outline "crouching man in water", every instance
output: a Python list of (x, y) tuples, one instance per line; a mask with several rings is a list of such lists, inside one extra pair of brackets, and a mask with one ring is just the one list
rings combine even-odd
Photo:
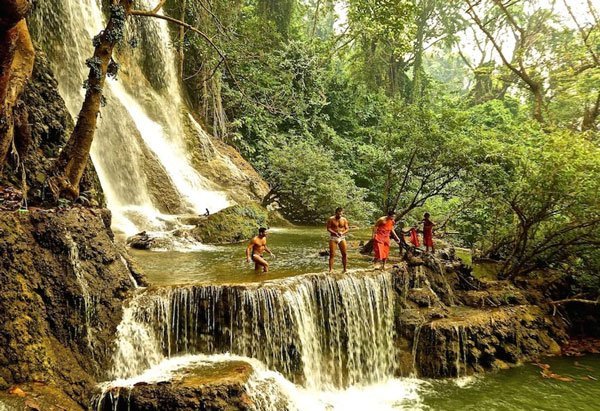
[(333, 273), (333, 267), (336, 244), (339, 248), (342, 256), (343, 272), (344, 274), (347, 270), (347, 245), (345, 235), (349, 230), (349, 224), (347, 219), (343, 215), (343, 207), (338, 207), (335, 211), (335, 215), (328, 219), (326, 228), (330, 236), (329, 243), (329, 273)]
[(258, 272), (262, 266), (262, 272), (268, 272), (269, 265), (267, 261), (262, 256), (265, 251), (269, 253), (271, 257), (275, 257), (273, 253), (269, 249), (266, 244), (267, 242), (267, 229), (263, 227), (260, 227), (257, 236), (253, 237), (246, 250), (247, 262), (253, 261), (255, 264), (255, 271)]

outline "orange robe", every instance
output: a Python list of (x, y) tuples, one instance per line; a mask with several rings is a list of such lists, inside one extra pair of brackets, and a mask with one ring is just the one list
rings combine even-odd
[(410, 241), (415, 247), (419, 247), (420, 243), (419, 242), (418, 233), (416, 229), (412, 228), (410, 231)]
[(423, 241), (425, 246), (428, 247), (433, 247), (433, 236), (432, 231), (433, 227), (433, 223), (431, 222), (424, 221), (423, 226)]
[(376, 231), (374, 241), (374, 247), (375, 259), (380, 260), (387, 259), (389, 255), (390, 245), (390, 236), (391, 232), (394, 228), (395, 222), (394, 220), (386, 220), (385, 223), (379, 226)]

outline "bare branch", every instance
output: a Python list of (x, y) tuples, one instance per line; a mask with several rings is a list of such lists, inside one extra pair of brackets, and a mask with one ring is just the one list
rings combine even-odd
[(564, 299), (555, 301), (551, 301), (550, 304), (555, 305), (559, 305), (567, 303), (573, 303), (573, 302), (585, 304), (596, 305), (600, 305), (600, 301), (598, 300), (591, 300), (576, 298), (566, 298), (568, 299)]

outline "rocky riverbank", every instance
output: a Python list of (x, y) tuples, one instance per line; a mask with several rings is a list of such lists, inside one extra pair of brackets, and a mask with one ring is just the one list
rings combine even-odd
[(133, 275), (139, 275), (130, 271), (123, 257), (123, 251), (114, 244), (110, 227), (110, 211), (102, 209), (73, 208), (69, 209), (31, 210), (27, 212), (0, 212), (0, 311), (2, 318), (0, 329), (0, 391), (25, 384), (23, 391), (64, 393), (84, 407), (89, 403), (89, 399), (97, 381), (107, 378), (106, 371), (110, 366), (114, 335), (122, 315), (122, 305), (135, 287)]

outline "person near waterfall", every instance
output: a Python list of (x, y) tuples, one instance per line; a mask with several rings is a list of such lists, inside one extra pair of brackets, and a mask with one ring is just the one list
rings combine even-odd
[(425, 246), (425, 252), (429, 254), (429, 249), (431, 249), (431, 253), (434, 253), (433, 228), (436, 224), (431, 221), (429, 213), (424, 213), (424, 217), (422, 221), (423, 227), (423, 242)]
[(393, 210), (389, 210), (386, 215), (377, 220), (373, 228), (373, 246), (375, 257), (375, 263), (381, 262), (381, 269), (385, 270), (385, 265), (389, 255), (390, 245), (390, 237), (393, 237), (396, 242), (400, 244), (400, 239), (394, 230), (395, 222), (394, 218), (395, 214)]
[(265, 251), (269, 253), (271, 257), (276, 257), (267, 246), (267, 229), (262, 226), (259, 230), (258, 235), (252, 238), (246, 250), (246, 254), (247, 262), (253, 261), (255, 264), (255, 271), (258, 272), (261, 268), (264, 273), (268, 272), (269, 264), (263, 257), (263, 254)]
[(347, 219), (343, 215), (344, 211), (342, 207), (338, 207), (335, 211), (335, 215), (330, 217), (327, 222), (326, 228), (329, 234), (329, 273), (333, 273), (333, 268), (336, 246), (336, 244), (339, 249), (342, 257), (343, 273), (346, 273), (347, 269), (347, 244), (345, 235), (349, 230), (349, 224)]

